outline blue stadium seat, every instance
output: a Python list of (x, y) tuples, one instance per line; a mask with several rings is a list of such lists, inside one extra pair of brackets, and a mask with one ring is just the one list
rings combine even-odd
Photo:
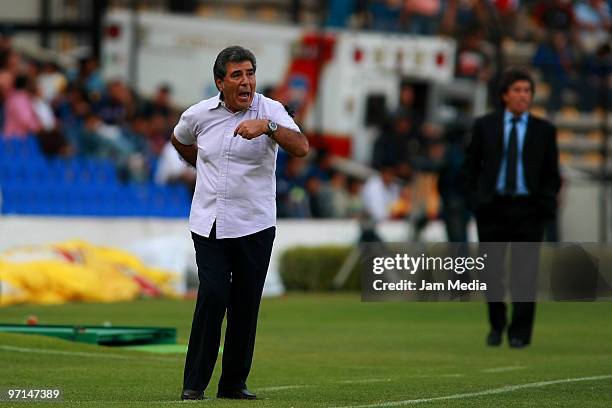
[(76, 158), (65, 159), (59, 158), (48, 159), (41, 154), (36, 137), (30, 137), (22, 140), (14, 139), (0, 140), (0, 187), (3, 197), (2, 213), (33, 215), (71, 216), (86, 215), (96, 216), (157, 217), (185, 217), (189, 214), (190, 198), (187, 189), (180, 185), (166, 186), (158, 186), (152, 183), (135, 184), (120, 184), (117, 175), (116, 167), (112, 160)]

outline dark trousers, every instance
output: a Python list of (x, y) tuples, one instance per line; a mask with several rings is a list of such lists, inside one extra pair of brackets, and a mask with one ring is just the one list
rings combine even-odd
[(253, 357), (258, 312), (275, 234), (275, 226), (240, 238), (217, 239), (214, 225), (209, 238), (192, 233), (195, 249), (199, 280), (199, 286), (185, 366), (183, 389), (202, 391), (206, 389), (211, 378), (219, 349), (223, 319), (227, 310), (227, 323), (222, 362), (222, 372), (219, 384), (219, 390), (229, 391), (245, 388)]
[(529, 344), (531, 339), (535, 313), (535, 302), (537, 283), (537, 273), (539, 261), (539, 245), (522, 243), (537, 243), (542, 242), (544, 223), (532, 198), (528, 197), (517, 197), (513, 198), (496, 196), (491, 204), (478, 211), (476, 217), (481, 250), (488, 253), (489, 259), (504, 260), (506, 252), (510, 249), (510, 291), (512, 298), (512, 315), (510, 325), (507, 325), (507, 308), (503, 300), (506, 290), (503, 280), (503, 261), (498, 269), (486, 268), (483, 278), (487, 284), (488, 312), (491, 330), (502, 332), (507, 328), (509, 338), (518, 338)]

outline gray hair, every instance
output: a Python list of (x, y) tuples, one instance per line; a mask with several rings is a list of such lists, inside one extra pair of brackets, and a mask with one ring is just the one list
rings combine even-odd
[(231, 46), (222, 50), (217, 56), (214, 65), (213, 70), (214, 80), (222, 79), (227, 75), (226, 66), (228, 62), (232, 62), (237, 63), (246, 61), (250, 61), (252, 64), (254, 72), (256, 69), (256, 59), (254, 55), (251, 51), (240, 46)]

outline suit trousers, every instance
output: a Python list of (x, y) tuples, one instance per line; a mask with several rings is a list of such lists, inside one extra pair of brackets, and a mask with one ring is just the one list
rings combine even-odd
[(223, 318), (227, 312), (227, 322), (222, 361), (222, 371), (218, 386), (219, 390), (230, 391), (246, 388), (246, 380), (250, 371), (254, 349), (258, 312), (276, 231), (274, 226), (253, 234), (237, 238), (217, 239), (214, 224), (209, 238), (192, 233), (198, 270), (199, 285), (185, 365), (183, 388), (200, 392), (205, 390), (211, 378), (218, 355)]
[(502, 332), (507, 328), (509, 338), (517, 338), (529, 344), (531, 340), (535, 313), (535, 302), (537, 283), (537, 273), (539, 261), (539, 245), (522, 243), (538, 243), (542, 241), (545, 222), (537, 210), (537, 206), (533, 198), (521, 196), (513, 197), (495, 196), (492, 203), (479, 210), (476, 215), (481, 250), (486, 252), (495, 259), (504, 259), (506, 251), (510, 248), (510, 289), (512, 300), (512, 315), (510, 325), (507, 327), (506, 304), (502, 301), (506, 290), (503, 280), (503, 266), (496, 270), (487, 268), (484, 278), (488, 289), (488, 313), (491, 330)]

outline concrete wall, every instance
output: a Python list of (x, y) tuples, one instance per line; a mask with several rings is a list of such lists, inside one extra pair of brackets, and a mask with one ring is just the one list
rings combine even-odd
[[(196, 272), (194, 253), (188, 227), (187, 220), (142, 218), (103, 218), (2, 216), (0, 220), (0, 251), (18, 246), (45, 244), (74, 239), (81, 239), (97, 245), (118, 247), (138, 254), (146, 263), (180, 272), (194, 281)], [(280, 256), (288, 248), (300, 245), (313, 246), (330, 244), (351, 245), (357, 242), (360, 232), (358, 223), (352, 220), (279, 220), (265, 292), (268, 296), (282, 293), (284, 289), (278, 273)], [(571, 183), (565, 190), (561, 215), (561, 233), (564, 241), (583, 242), (596, 242), (598, 237), (598, 207), (599, 187), (591, 183)], [(381, 223), (378, 230), (383, 239), (390, 242), (404, 242), (412, 237), (410, 226), (403, 222)], [(443, 223), (437, 221), (429, 224), (422, 236), (423, 241), (446, 241)], [(469, 225), (470, 242), (477, 240), (474, 222)]]

